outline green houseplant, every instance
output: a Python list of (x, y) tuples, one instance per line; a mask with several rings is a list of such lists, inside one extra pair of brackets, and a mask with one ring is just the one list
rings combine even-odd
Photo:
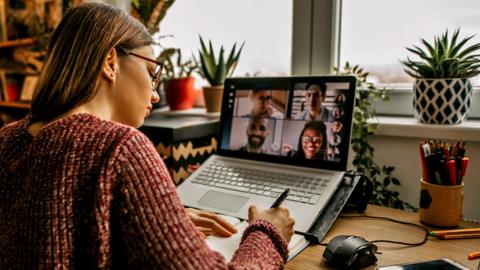
[(357, 90), (355, 94), (355, 103), (351, 144), (353, 150), (355, 154), (353, 161), (353, 165), (357, 173), (364, 175), (373, 186), (373, 194), (370, 203), (390, 207), (404, 209), (414, 209), (414, 207), (399, 198), (399, 192), (391, 189), (391, 185), (400, 186), (400, 181), (393, 176), (394, 167), (385, 165), (379, 166), (373, 161), (374, 157), (374, 149), (368, 140), (369, 136), (373, 135), (377, 128), (377, 124), (368, 121), (375, 117), (376, 113), (370, 103), (376, 100), (389, 101), (388, 90), (382, 88), (378, 88), (371, 82), (367, 81), (369, 73), (365, 71), (357, 65), (352, 66), (347, 61), (342, 70), (334, 66), (334, 75), (351, 75), (357, 77)]
[(147, 29), (152, 35), (160, 31), (159, 26), (160, 22), (165, 16), (168, 10), (176, 0), (131, 0), (131, 7), (132, 15), (137, 18), (145, 25)]
[(195, 94), (194, 85), (195, 79), (191, 74), (198, 69), (197, 63), (193, 58), (185, 60), (183, 60), (181, 50), (177, 48), (168, 48), (163, 51), (158, 58), (158, 59), (164, 63), (165, 76), (163, 82), (165, 85), (165, 91), (167, 103), (169, 104), (171, 110), (183, 110), (192, 108), (195, 101)]
[(200, 67), (200, 75), (206, 79), (209, 83), (211, 87), (204, 87), (203, 89), (207, 112), (218, 112), (221, 108), (221, 100), (223, 92), (223, 85), (226, 77), (232, 75), (238, 62), (244, 43), (243, 43), (237, 51), (237, 45), (235, 42), (226, 59), (224, 55), (225, 49), (221, 46), (217, 61), (211, 41), (209, 41), (209, 46), (207, 47), (201, 36), (199, 36), (201, 47), (199, 51)]
[(167, 78), (171, 79), (176, 78), (180, 78), (191, 77), (192, 73), (196, 71), (199, 67), (193, 56), (189, 59), (184, 60), (182, 54), (181, 49), (177, 48), (168, 48), (161, 52), (161, 53), (157, 59), (164, 63), (164, 72)]
[[(174, 4), (175, 0), (131, 0), (130, 10), (132, 15), (144, 24), (147, 29), (154, 39), (155, 40), (155, 44), (161, 47), (159, 40), (165, 37), (159, 34), (160, 30), (160, 23), (166, 15), (168, 10)], [(160, 97), (160, 102), (155, 104), (154, 103), (154, 108), (163, 107), (167, 106), (165, 90), (165, 83), (162, 83), (161, 87), (159, 88), (158, 93)]]
[(400, 62), (405, 65), (405, 72), (415, 78), (414, 89), (414, 98), (413, 102), (415, 109), (415, 115), (419, 121), (426, 123), (445, 124), (458, 124), (465, 120), (469, 115), (472, 95), (472, 87), (469, 78), (476, 76), (480, 73), (480, 56), (478, 52), (480, 48), (480, 43), (474, 44), (466, 47), (466, 43), (473, 38), (473, 35), (459, 40), (459, 28), (450, 37), (447, 29), (441, 36), (435, 36), (432, 44), (423, 39), (420, 40), (426, 49), (415, 46), (406, 49), (420, 59), (416, 61), (409, 58)]

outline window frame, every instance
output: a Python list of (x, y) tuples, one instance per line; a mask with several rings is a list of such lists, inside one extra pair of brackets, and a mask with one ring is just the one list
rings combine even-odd
[[(339, 66), (340, 62), (341, 26), (341, 20), (342, 0), (294, 0), (293, 7), (292, 52), (291, 75), (301, 75), (330, 74), (334, 66)], [(412, 87), (394, 88), (391, 89), (389, 102), (374, 102), (373, 105), (378, 115), (387, 116), (413, 116), (413, 84)], [(480, 119), (480, 108), (472, 103), (470, 115), (469, 119)], [(473, 93), (473, 101), (480, 101), (480, 86), (475, 86)]]

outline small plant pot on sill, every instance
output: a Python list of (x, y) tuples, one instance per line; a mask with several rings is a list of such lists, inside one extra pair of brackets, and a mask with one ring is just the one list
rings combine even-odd
[(439, 124), (458, 124), (463, 122), (469, 116), (472, 96), (472, 86), (469, 79), (455, 78), (449, 79), (415, 79), (413, 104), (416, 118), (422, 123)]
[(191, 109), (195, 101), (195, 97), (194, 82), (195, 81), (194, 77), (186, 77), (184, 78), (179, 78), (169, 79), (166, 84), (165, 92), (168, 105), (169, 105), (171, 110), (182, 110)]
[(203, 91), (206, 109), (207, 113), (218, 112), (222, 111), (221, 110), (222, 104), (222, 100), (224, 88), (223, 84), (219, 86), (203, 87)]

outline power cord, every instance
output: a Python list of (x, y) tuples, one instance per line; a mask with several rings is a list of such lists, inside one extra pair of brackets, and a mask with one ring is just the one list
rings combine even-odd
[(421, 225), (409, 222), (407, 222), (401, 221), (386, 217), (375, 216), (365, 215), (356, 215), (352, 216), (348, 215), (341, 215), (338, 217), (347, 219), (352, 218), (369, 218), (376, 219), (385, 220), (401, 224), (412, 226), (420, 229), (424, 231), (425, 233), (423, 240), (420, 242), (414, 243), (410, 243), (398, 241), (388, 240), (379, 240), (369, 241), (372, 243), (389, 243), (402, 245), (411, 246), (420, 246), (426, 243), (428, 239), (429, 233), (428, 229), (425, 227)]
[[(385, 220), (401, 224), (412, 226), (420, 229), (424, 231), (425, 235), (422, 241), (420, 242), (414, 243), (410, 243), (398, 241), (388, 240), (378, 240), (370, 241), (370, 243), (389, 243), (410, 246), (420, 246), (426, 243), (428, 239), (429, 233), (428, 229), (423, 226), (414, 223), (401, 221), (386, 217), (375, 216), (365, 215), (340, 215), (339, 218), (347, 219), (360, 218), (369, 218), (376, 219)], [(319, 245), (325, 246), (329, 244), (327, 243), (319, 243)]]

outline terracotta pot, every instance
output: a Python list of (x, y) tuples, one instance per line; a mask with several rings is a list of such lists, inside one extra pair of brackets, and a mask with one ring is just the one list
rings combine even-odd
[(219, 86), (203, 87), (203, 91), (205, 102), (206, 109), (208, 113), (215, 112), (220, 112), (221, 110), (222, 104), (222, 100), (224, 87), (225, 86), (221, 85)]
[(188, 77), (184, 78), (177, 78), (171, 79), (167, 81), (166, 88), (165, 92), (168, 105), (169, 105), (171, 110), (183, 110), (192, 108), (195, 101), (195, 97), (194, 82), (195, 81), (194, 77)]
[(195, 98), (194, 107), (205, 107), (205, 102), (203, 93), (203, 89), (201, 88), (199, 88), (195, 90), (196, 94)]

